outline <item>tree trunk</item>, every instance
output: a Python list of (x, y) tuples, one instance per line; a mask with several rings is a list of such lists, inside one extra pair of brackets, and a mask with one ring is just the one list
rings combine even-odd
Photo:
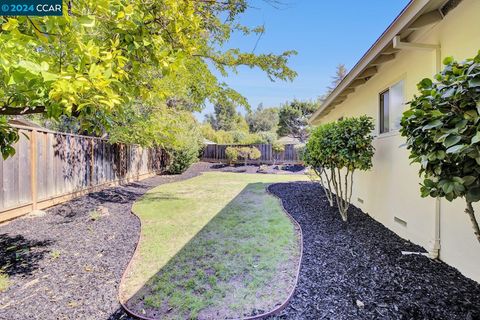
[[(331, 207), (333, 207), (333, 197), (331, 189), (331, 185), (330, 180), (327, 173), (325, 168), (321, 168), (320, 171), (312, 167), (312, 168), (317, 176), (319, 177), (320, 181), (325, 193), (330, 206)], [(323, 175), (325, 172), (325, 177), (327, 181), (328, 187), (326, 186), (323, 179)]]
[(473, 208), (472, 203), (467, 201), (467, 207), (465, 211), (469, 216), (472, 223), (473, 229), (474, 229), (474, 233), (476, 237), (480, 244), (480, 229), (478, 221), (476, 220), (475, 213)]

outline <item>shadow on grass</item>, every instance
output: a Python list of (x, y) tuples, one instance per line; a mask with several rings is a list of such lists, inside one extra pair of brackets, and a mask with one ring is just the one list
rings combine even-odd
[[(250, 183), (222, 209), (203, 225), (184, 245), (180, 244), (177, 252), (139, 289), (129, 291), (131, 297), (126, 302), (127, 307), (135, 313), (155, 319), (213, 319), (236, 318), (267, 312), (284, 301), (294, 285), (295, 273), (298, 261), (293, 258), (298, 253), (297, 240), (293, 225), (287, 216), (279, 211), (277, 200), (265, 195), (265, 183)], [(172, 198), (160, 195), (145, 199), (152, 202)], [(110, 319), (119, 318), (118, 310)], [(280, 271), (282, 280), (276, 280)]]
[(10, 276), (19, 275), (28, 275), (38, 268), (38, 263), (51, 251), (47, 248), (54, 242), (50, 241), (36, 241), (27, 239), (20, 235), (12, 236), (5, 234), (0, 234), (0, 271)]

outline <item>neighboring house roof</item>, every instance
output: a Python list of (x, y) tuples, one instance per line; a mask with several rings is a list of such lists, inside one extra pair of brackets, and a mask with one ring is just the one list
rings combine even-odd
[(365, 83), (378, 72), (378, 68), (383, 64), (394, 59), (396, 54), (401, 49), (393, 43), (399, 41), (408, 42), (416, 31), (424, 27), (433, 25), (442, 20), (445, 15), (459, 4), (463, 0), (411, 0), (409, 3), (364, 55), (347, 75), (331, 93), (316, 112), (310, 117), (309, 122), (313, 124), (317, 123), (320, 118), (330, 112), (335, 106), (340, 104), (347, 99), (347, 96), (355, 91), (357, 87)]
[(203, 143), (205, 145), (213, 145), (217, 143), (214, 142), (204, 138)]
[(8, 120), (8, 122), (9, 124), (14, 125), (27, 127), (36, 128), (43, 128), (43, 127), (34, 122), (33, 122), (22, 117), (21, 116), (17, 116), (17, 117)]
[(296, 138), (288, 136), (285, 136), (278, 139), (277, 142), (281, 144), (300, 144), (300, 140)]

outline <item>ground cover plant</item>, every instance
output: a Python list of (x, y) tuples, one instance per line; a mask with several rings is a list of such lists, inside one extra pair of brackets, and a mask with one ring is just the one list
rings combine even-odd
[(132, 208), (142, 221), (141, 238), (138, 251), (121, 291), (121, 296), (132, 310), (160, 319), (211, 319), (238, 318), (269, 310), (284, 300), (292, 288), (299, 252), (298, 238), (292, 223), (282, 210), (278, 200), (266, 193), (265, 186), (269, 183), (305, 179), (300, 175), (274, 175), (222, 173), (206, 173), (196, 178), (152, 189)]
[(410, 160), (421, 164), (420, 173), (425, 178), (421, 187), (421, 196), (443, 197), (450, 201), (460, 197), (466, 199), (466, 212), (470, 219), (476, 237), (480, 243), (480, 231), (479, 222), (476, 218), (472, 203), (480, 201), (480, 65), (480, 52), (475, 58), (460, 62), (456, 62), (450, 57), (445, 58), (444, 62), (445, 66), (444, 70), (435, 76), (434, 82), (429, 78), (423, 79), (418, 85), (419, 92), (410, 103), (410, 109), (405, 112), (401, 122), (402, 126), (401, 131), (402, 135), (407, 137), (407, 147), (411, 153)]

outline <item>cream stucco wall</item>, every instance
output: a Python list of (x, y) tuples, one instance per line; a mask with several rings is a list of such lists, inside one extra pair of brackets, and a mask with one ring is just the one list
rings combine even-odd
[[(379, 72), (347, 98), (347, 100), (321, 119), (321, 123), (334, 121), (343, 116), (356, 116), (365, 114), (374, 118), (376, 122), (376, 137), (374, 144), (376, 150), (371, 171), (357, 173), (352, 199), (353, 203), (399, 235), (424, 247), (428, 250), (432, 249), (435, 231), (435, 199), (420, 197), (419, 188), (418, 165), (410, 165), (408, 150), (401, 145), (405, 142), (398, 132), (392, 132), (382, 135), (378, 135), (379, 101), (379, 93), (400, 80), (404, 81), (405, 102), (410, 100), (416, 91), (416, 84), (425, 77), (432, 77), (436, 72), (435, 52), (405, 50), (398, 53), (396, 59), (381, 66)], [(480, 0), (464, 0), (439, 23), (422, 34), (414, 42), (440, 44), (442, 59), (447, 55), (459, 60), (475, 56), (480, 48)], [(440, 259), (457, 268), (465, 275), (480, 282), (480, 245), (473, 235), (470, 221), (464, 211), (464, 202), (460, 200), (451, 203), (441, 199), (441, 242)], [(406, 225), (398, 222), (398, 218), (405, 221)], [(480, 213), (480, 204), (475, 207)]]

